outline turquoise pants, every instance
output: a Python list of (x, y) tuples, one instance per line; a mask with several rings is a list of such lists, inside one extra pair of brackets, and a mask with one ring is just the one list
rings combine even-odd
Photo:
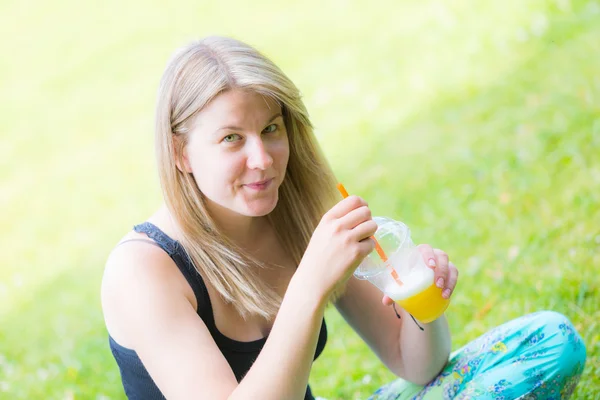
[(369, 400), (412, 399), (541, 399), (545, 400), (568, 399), (574, 391), (583, 370), (586, 358), (586, 350), (583, 341), (571, 323), (564, 315), (549, 311), (541, 311), (518, 318), (493, 329), (451, 354), (449, 362), (440, 374), (425, 387), (416, 385), (400, 379), (382, 387)]

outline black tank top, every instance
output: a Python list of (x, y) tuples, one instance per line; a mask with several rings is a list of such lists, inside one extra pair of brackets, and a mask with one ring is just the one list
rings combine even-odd
[[(262, 349), (267, 338), (249, 342), (242, 342), (233, 340), (223, 335), (216, 327), (209, 295), (202, 278), (179, 243), (168, 236), (156, 226), (147, 221), (134, 227), (135, 232), (144, 233), (150, 238), (171, 257), (184, 276), (194, 292), (198, 304), (197, 313), (206, 325), (221, 352), (229, 364), (239, 382), (250, 368)], [(134, 350), (121, 346), (109, 334), (109, 343), (111, 351), (119, 367), (123, 386), (129, 400), (152, 400), (165, 399), (152, 379)], [(327, 329), (324, 319), (321, 327), (314, 359), (318, 357), (324, 349), (327, 339)], [(308, 385), (304, 400), (315, 400)], [(203, 398), (201, 393), (197, 393), (199, 398)]]

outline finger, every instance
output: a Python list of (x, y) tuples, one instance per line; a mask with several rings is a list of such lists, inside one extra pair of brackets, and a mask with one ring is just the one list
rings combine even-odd
[(339, 219), (339, 223), (342, 228), (347, 229), (352, 229), (356, 227), (366, 221), (372, 220), (371, 210), (366, 206), (361, 206), (350, 211), (345, 215)]
[(430, 268), (435, 269), (437, 265), (436, 261), (436, 257), (433, 249), (430, 245), (426, 244), (421, 244), (417, 246), (418, 249), (421, 253), (425, 262)]
[(376, 222), (372, 220), (368, 220), (361, 223), (352, 229), (351, 233), (353, 238), (359, 241), (372, 237), (375, 233), (378, 227)]
[(358, 242), (359, 248), (359, 252), (365, 257), (372, 252), (375, 248), (375, 244), (374, 240), (370, 238), (370, 236)]
[(382, 299), (382, 304), (386, 306), (389, 306), (393, 304), (394, 302), (391, 298), (386, 295), (384, 295)]
[(450, 297), (454, 290), (456, 286), (458, 278), (458, 271), (454, 264), (451, 262), (449, 262), (449, 274), (448, 281), (446, 287), (442, 293), (442, 296), (446, 299)]
[(449, 259), (447, 254), (441, 250), (437, 249), (434, 249), (434, 253), (436, 258), (436, 265), (434, 279), (437, 287), (441, 288), (445, 288), (447, 283), (449, 279)]
[(359, 207), (368, 205), (366, 201), (358, 196), (352, 195), (342, 200), (332, 207), (326, 214), (329, 218), (334, 219), (338, 219), (344, 216), (353, 210)]

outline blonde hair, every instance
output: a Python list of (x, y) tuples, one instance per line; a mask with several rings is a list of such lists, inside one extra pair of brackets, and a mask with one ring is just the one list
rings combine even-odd
[(213, 99), (222, 92), (233, 89), (250, 90), (273, 99), (281, 105), (288, 136), (290, 153), (285, 178), (279, 189), (279, 201), (267, 218), (274, 228), (282, 245), (298, 266), (313, 232), (322, 216), (336, 201), (335, 178), (318, 145), (304, 104), (297, 88), (276, 65), (252, 47), (235, 39), (220, 37), (206, 37), (177, 51), (166, 67), (159, 87), (156, 111), (156, 151), (161, 187), (166, 204), (178, 226), (179, 240), (198, 271), (220, 294), (225, 301), (232, 303), (241, 316), (256, 315), (269, 319), (275, 316), (282, 300), (280, 295), (257, 276), (255, 267), (266, 267), (264, 263), (245, 252), (221, 233), (205, 207), (204, 197), (191, 174), (181, 171), (177, 166), (194, 117)]

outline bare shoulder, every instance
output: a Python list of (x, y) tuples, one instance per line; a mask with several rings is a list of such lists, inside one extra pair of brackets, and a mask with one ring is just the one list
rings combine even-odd
[[(123, 278), (131, 277), (140, 278), (139, 273), (143, 271), (143, 276), (150, 277), (157, 273), (167, 273), (171, 270), (170, 266), (173, 262), (167, 253), (158, 246), (154, 241), (143, 234), (131, 231), (127, 234), (118, 242), (109, 255), (105, 266), (104, 279), (110, 281), (110, 277)], [(118, 278), (119, 282), (128, 283)]]
[(107, 261), (101, 289), (102, 305), (107, 329), (114, 340), (122, 346), (135, 350), (143, 365), (166, 398), (182, 399), (189, 398), (189, 393), (206, 393), (208, 398), (225, 398), (238, 385), (234, 374), (203, 321), (197, 314), (192, 289), (168, 254), (155, 245), (136, 240), (120, 244), (112, 252)]
[(173, 306), (176, 301), (188, 302), (191, 307), (195, 308), (195, 299), (191, 289), (168, 254), (145, 235), (132, 232), (124, 237), (115, 247), (108, 257), (103, 274), (101, 289), (101, 297), (102, 307), (107, 328), (112, 337), (125, 347), (134, 347), (134, 342), (128, 338), (134, 334), (134, 323), (139, 316), (147, 313), (149, 307), (159, 308)]
[(134, 233), (128, 234), (115, 246), (109, 255), (104, 269), (102, 290), (110, 288), (116, 289), (122, 287), (129, 287), (139, 282), (149, 283), (154, 281), (166, 278), (174, 272), (173, 262), (169, 255), (146, 236)]

